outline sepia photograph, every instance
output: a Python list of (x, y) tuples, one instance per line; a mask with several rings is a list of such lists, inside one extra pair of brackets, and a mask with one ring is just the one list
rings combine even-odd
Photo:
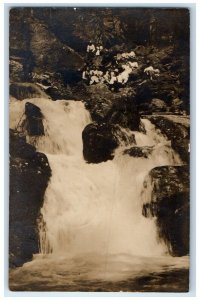
[(144, 294), (149, 292), (186, 293), (190, 291), (189, 281), (190, 261), (190, 82), (190, 9), (181, 7), (66, 7), (53, 6), (13, 7), (9, 10), (9, 256), (9, 290), (16, 292), (139, 292)]

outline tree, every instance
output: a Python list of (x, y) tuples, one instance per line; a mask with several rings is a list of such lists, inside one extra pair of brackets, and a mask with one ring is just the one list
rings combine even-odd
[(86, 39), (91, 40), (96, 43), (101, 43), (105, 45), (112, 45), (112, 41), (122, 41), (124, 38), (124, 27), (118, 15), (114, 14), (113, 10), (109, 9), (78, 9), (77, 12), (76, 22), (74, 24), (74, 34), (80, 38), (84, 40)]

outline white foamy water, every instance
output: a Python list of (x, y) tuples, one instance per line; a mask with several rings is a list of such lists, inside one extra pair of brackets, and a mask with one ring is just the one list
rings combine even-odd
[(41, 254), (35, 257), (33, 261), (24, 265), (21, 269), (25, 270), (29, 268), (48, 273), (48, 269), (55, 273), (60, 271), (69, 280), (73, 280), (64, 272), (71, 272), (77, 275), (77, 267), (82, 277), (92, 279), (97, 278), (115, 280), (127, 276), (134, 276), (144, 271), (159, 271), (165, 265), (174, 265), (178, 267), (187, 265), (187, 259), (175, 259), (168, 256), (166, 245), (158, 239), (155, 220), (146, 218), (142, 214), (144, 179), (152, 168), (164, 165), (177, 165), (181, 163), (180, 159), (171, 148), (170, 142), (163, 137), (147, 119), (142, 120), (147, 134), (134, 132), (137, 146), (149, 146), (153, 149), (151, 155), (147, 158), (134, 158), (127, 155), (123, 155), (124, 145), (116, 149), (114, 160), (96, 164), (87, 164), (84, 160), (82, 154), (82, 131), (87, 124), (91, 122), (89, 114), (82, 102), (68, 101), (54, 101), (39, 98), (20, 101), (12, 101), (10, 107), (11, 115), (10, 124), (11, 128), (16, 128), (23, 114), (25, 102), (28, 101), (40, 107), (44, 117), (45, 136), (34, 138), (27, 137), (27, 141), (35, 145), (38, 151), (44, 152), (47, 156), (52, 170), (52, 176), (46, 191), (43, 206), (41, 210), (42, 218), (40, 225), (40, 242)]

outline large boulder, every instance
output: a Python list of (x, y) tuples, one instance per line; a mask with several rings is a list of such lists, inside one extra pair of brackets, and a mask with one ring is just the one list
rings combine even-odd
[(29, 136), (39, 136), (44, 135), (43, 116), (43, 115), (41, 112), (40, 108), (33, 104), (29, 102), (26, 102), (25, 107), (25, 112), (26, 118), (24, 122), (24, 125), (27, 132)]
[(86, 108), (90, 111), (91, 116), (94, 122), (104, 122), (107, 115), (118, 96), (119, 95), (109, 90), (108, 86), (106, 84), (100, 83), (101, 84), (92, 85), (88, 86), (83, 84), (78, 86), (74, 89), (74, 93), (76, 94), (80, 94), (80, 98), (84, 100)]
[(114, 151), (118, 145), (118, 142), (116, 138), (112, 133), (112, 129), (109, 125), (103, 124), (100, 125), (93, 123), (86, 126), (82, 133), (83, 147), (83, 155), (85, 160), (89, 163), (98, 163), (109, 160), (113, 159), (114, 155)]
[[(189, 216), (190, 212), (189, 205), (189, 167), (185, 165), (186, 166), (169, 166), (157, 167), (151, 170), (149, 177), (145, 185), (144, 185), (147, 190), (151, 188), (151, 194), (149, 194), (150, 199), (147, 199), (143, 206), (143, 215), (146, 217), (156, 217), (156, 221), (160, 238), (164, 240), (168, 247), (170, 254), (176, 256), (181, 256), (189, 254)], [(150, 183), (151, 187), (148, 186)]]
[(15, 130), (10, 129), (10, 138), (9, 149), (11, 157), (20, 157), (24, 159), (30, 159), (35, 155), (36, 149), (34, 146), (27, 143), (26, 142), (26, 136), (22, 135), (20, 137), (19, 133), (14, 131)]
[(20, 266), (27, 261), (31, 260), (34, 254), (39, 252), (39, 248), (38, 219), (40, 215), (40, 209), (43, 204), (44, 194), (51, 174), (51, 170), (46, 156), (42, 153), (36, 152), (36, 148), (26, 142), (25, 137), (19, 135), (16, 131), (10, 130), (10, 188), (9, 211), (9, 262), (11, 268)]

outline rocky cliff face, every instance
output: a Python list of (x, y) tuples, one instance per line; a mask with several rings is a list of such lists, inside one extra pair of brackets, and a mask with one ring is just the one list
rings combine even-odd
[(189, 216), (190, 212), (189, 205), (190, 198), (189, 191), (189, 167), (185, 165), (183, 166), (165, 166), (152, 169), (149, 175), (146, 186), (147, 190), (149, 188), (148, 184), (152, 185), (152, 190), (148, 200), (143, 206), (143, 215), (146, 217), (156, 217), (159, 235), (165, 241), (168, 246), (170, 253), (175, 256), (187, 255), (189, 252)]
[(31, 34), (30, 43), (30, 48), (33, 54), (35, 65), (34, 71), (40, 71), (46, 69), (46, 71), (54, 71), (60, 68), (75, 69), (80, 68), (83, 62), (82, 57), (78, 54), (72, 49), (58, 40), (54, 34), (49, 30), (46, 24), (36, 18), (32, 17), (29, 21), (30, 27), (30, 36)]
[(32, 259), (32, 255), (39, 252), (39, 242), (37, 220), (39, 217), (39, 212), (44, 200), (44, 194), (51, 174), (51, 170), (46, 156), (42, 153), (36, 152), (36, 148), (27, 143), (25, 136), (21, 136), (13, 130), (10, 130), (10, 190), (9, 213), (9, 259), (10, 267), (15, 267), (20, 266), (25, 262)]
[(31, 81), (30, 73), (34, 71), (35, 73), (55, 72), (61, 69), (68, 69), (76, 70), (82, 66), (83, 62), (82, 57), (66, 44), (63, 43), (52, 33), (47, 24), (34, 16), (31, 10), (21, 9), (15, 8), (10, 11), (10, 22), (11, 26), (10, 35), (10, 67), (11, 65), (10, 79), (14, 81), (26, 81), (29, 77)]

